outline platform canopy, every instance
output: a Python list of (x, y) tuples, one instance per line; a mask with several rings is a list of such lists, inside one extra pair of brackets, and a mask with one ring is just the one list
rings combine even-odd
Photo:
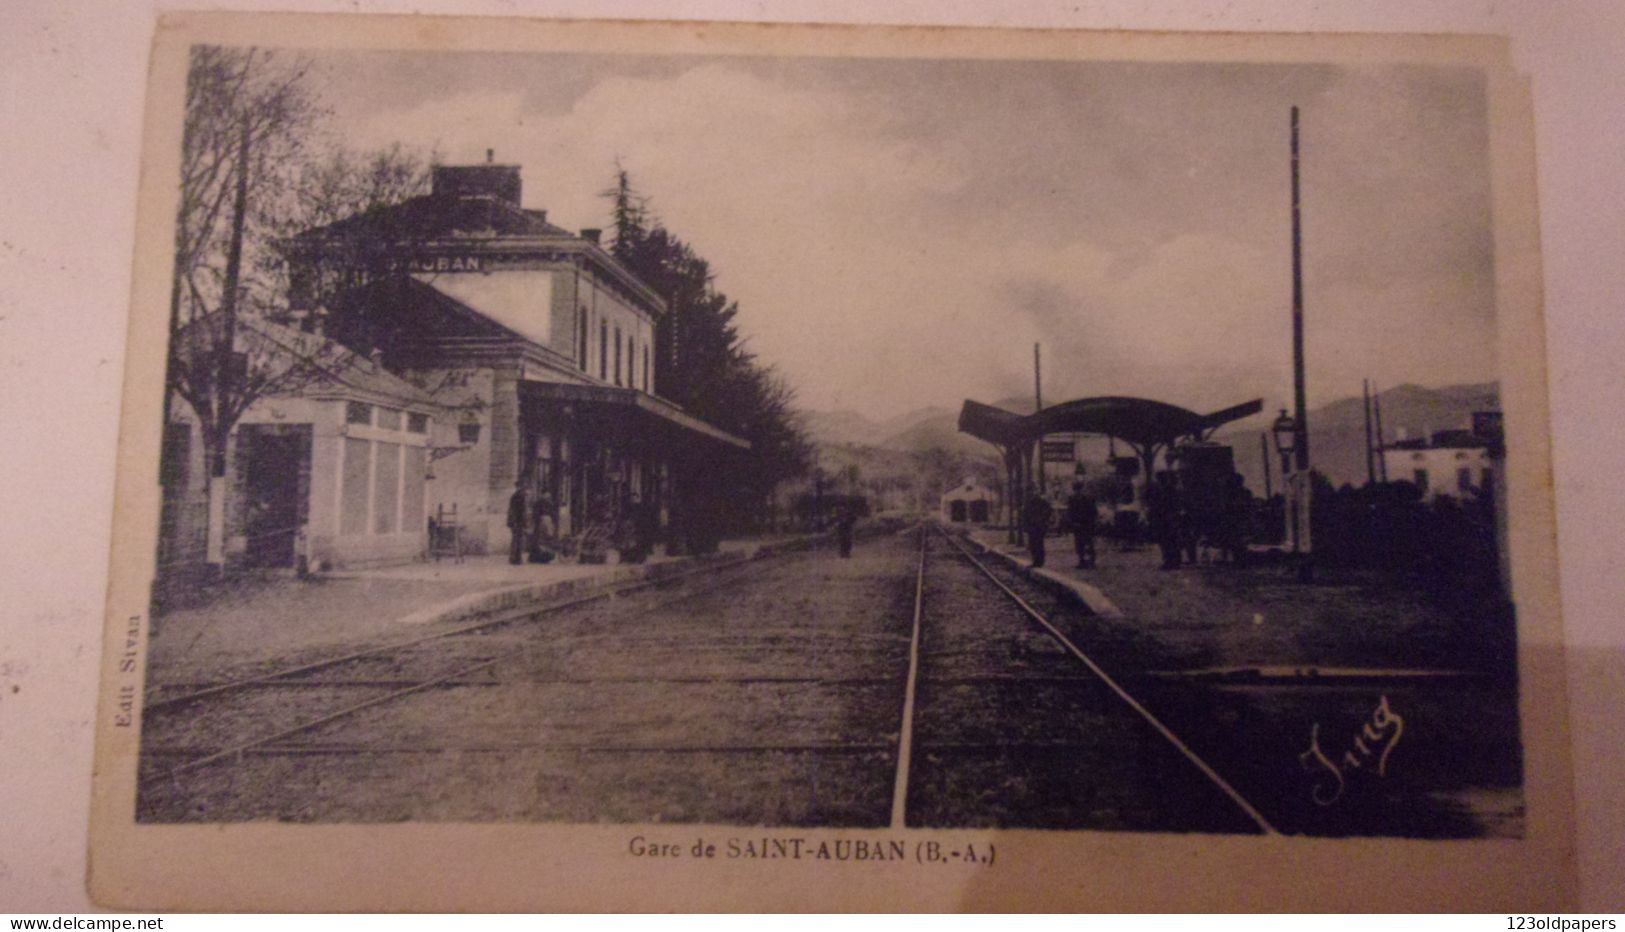
[(1259, 412), (1262, 408), (1261, 398), (1204, 415), (1160, 401), (1120, 396), (1105, 396), (1067, 401), (1025, 416), (967, 399), (959, 417), (959, 430), (1005, 448), (1031, 443), (1046, 434), (1073, 433), (1107, 434), (1143, 449), (1172, 443), (1184, 436), (1200, 440), (1217, 427)]
[(628, 435), (640, 428), (647, 440), (665, 445), (669, 450), (672, 445), (702, 439), (739, 450), (750, 450), (751, 443), (689, 414), (675, 404), (650, 394), (630, 388), (522, 380), (519, 386), (520, 398), (570, 412), (573, 417), (592, 419), (597, 425), (594, 432), (598, 436)]

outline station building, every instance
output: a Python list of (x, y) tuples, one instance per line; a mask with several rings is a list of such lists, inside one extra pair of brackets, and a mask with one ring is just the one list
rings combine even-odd
[[(657, 393), (661, 368), (655, 337), (667, 309), (662, 298), (615, 259), (599, 242), (599, 230), (572, 232), (549, 223), (544, 210), (522, 208), (519, 166), (490, 163), (433, 168), (431, 193), (306, 231), (279, 244), (290, 265), (289, 309), (277, 328), (348, 348), (367, 371), (369, 391), (270, 399), (264, 410), (283, 410), (286, 424), (308, 428), (307, 452), (291, 452), (294, 474), (309, 476), (279, 492), (305, 539), (314, 568), (405, 560), (425, 553), (428, 524), (457, 527), (465, 552), (502, 552), (509, 547), (508, 501), (521, 486), (545, 504), (560, 535), (575, 538), (617, 527), (634, 497), (652, 505), (665, 528), (712, 495), (703, 478), (717, 460), (749, 449), (748, 443), (689, 414)], [(230, 455), (247, 463), (260, 451), (256, 414), (239, 427)], [(379, 491), (394, 476), (400, 500)]]
[(655, 334), (667, 310), (664, 300), (602, 247), (598, 229), (572, 232), (549, 223), (544, 210), (522, 208), (520, 168), (488, 162), (480, 165), (434, 167), (431, 193), (301, 233), (284, 245), (290, 264), (291, 302), (306, 326), (359, 351), (378, 354), (383, 368), (420, 388), (445, 412), (431, 439), (427, 512), (441, 522), (456, 521), (471, 548), (498, 551), (508, 548), (507, 502), (518, 485), (546, 499), (560, 535), (575, 536), (616, 525), (634, 496), (656, 507), (665, 526), (702, 495), (706, 465), (748, 448), (747, 442), (688, 414), (658, 394), (661, 364)]

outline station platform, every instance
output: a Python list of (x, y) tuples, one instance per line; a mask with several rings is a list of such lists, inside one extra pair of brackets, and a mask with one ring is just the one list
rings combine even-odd
[(398, 623), (404, 625), (447, 623), (527, 605), (542, 605), (576, 596), (593, 590), (681, 573), (698, 566), (731, 564), (806, 543), (809, 538), (786, 536), (721, 542), (716, 553), (698, 557), (668, 555), (659, 550), (640, 563), (622, 563), (613, 549), (605, 563), (581, 563), (574, 560), (511, 564), (506, 554), (465, 557), (462, 561), (442, 560), (328, 574), (331, 578), (371, 581), (403, 581), (445, 584), (475, 590), (458, 597), (399, 617)]
[[(1008, 543), (1007, 531), (977, 528), (966, 535), (977, 548), (1052, 584), (1068, 590), (1096, 616), (1108, 618), (1124, 618), (1124, 612), (1108, 595), (1084, 575), (1089, 571), (1069, 568), (1074, 557), (1070, 538), (1057, 538), (1047, 547), (1045, 568), (1033, 569), (1031, 555), (1023, 546)], [(1097, 566), (1106, 559), (1104, 541), (1097, 548)]]
[(506, 554), (465, 557), (463, 561), (426, 561), (321, 574), (304, 579), (282, 576), (242, 577), (219, 585), (194, 604), (171, 609), (155, 618), (147, 668), (149, 685), (209, 678), (417, 634), (492, 613), (559, 602), (605, 588), (711, 566), (720, 567), (775, 552), (818, 545), (823, 535), (764, 537), (722, 541), (716, 553), (702, 557), (654, 555), (640, 564), (604, 563), (584, 564), (572, 561), (511, 565)]
[(979, 548), (1053, 586), (1065, 588), (1105, 623), (1129, 625), (1198, 665), (1187, 673), (1277, 670), (1298, 670), (1306, 675), (1329, 676), (1366, 670), (1426, 667), (1441, 670), (1460, 666), (1461, 642), (1472, 635), (1444, 606), (1375, 576), (1326, 572), (1312, 584), (1298, 583), (1285, 565), (1275, 560), (1241, 567), (1207, 562), (1164, 571), (1156, 546), (1125, 548), (1108, 539), (1097, 539), (1097, 566), (1078, 570), (1070, 536), (1048, 538), (1046, 567), (1034, 571), (1026, 548), (1008, 543), (1006, 529), (977, 527), (966, 535)]

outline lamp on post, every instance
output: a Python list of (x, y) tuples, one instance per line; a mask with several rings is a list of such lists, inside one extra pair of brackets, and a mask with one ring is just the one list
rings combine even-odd
[(1297, 421), (1283, 408), (1271, 427), (1274, 444), (1281, 459), (1281, 472), (1285, 506), (1284, 517), (1287, 525), (1286, 533), (1291, 545), (1291, 550), (1295, 562), (1301, 559), (1300, 526), (1298, 511), (1300, 500), (1298, 492), (1300, 485), (1292, 465), (1293, 456), (1296, 450), (1299, 433)]
[(1283, 408), (1271, 428), (1275, 447), (1281, 458), (1281, 471), (1285, 485), (1285, 477), (1293, 471), (1291, 463), (1296, 447), (1298, 431), (1295, 419)]
[(433, 463), (448, 456), (471, 449), (478, 444), (481, 431), (481, 423), (478, 417), (473, 411), (464, 409), (458, 424), (458, 444), (450, 446), (432, 446), (428, 448), (428, 462), (425, 479), (432, 480), (436, 479), (433, 468)]
[(478, 417), (473, 411), (465, 409), (462, 413), (458, 426), (458, 441), (460, 447), (470, 447), (478, 444), (481, 428), (481, 423)]

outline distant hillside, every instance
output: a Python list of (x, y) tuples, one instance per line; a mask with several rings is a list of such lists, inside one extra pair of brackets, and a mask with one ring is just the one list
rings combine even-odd
[[(1408, 383), (1379, 393), (1384, 440), (1391, 443), (1399, 439), (1426, 436), (1436, 431), (1468, 427), (1473, 411), (1499, 410), (1498, 383), (1484, 383), (1429, 388)], [(1366, 481), (1365, 432), (1362, 398), (1352, 396), (1309, 411), (1312, 465), (1336, 486), (1346, 484), (1361, 485)], [(1215, 439), (1234, 446), (1237, 467), (1253, 490), (1261, 494), (1264, 487), (1260, 434), (1267, 426), (1245, 431), (1221, 432)], [(1270, 447), (1272, 481), (1279, 484), (1279, 460)]]
[(920, 422), (947, 417), (951, 420), (957, 417), (957, 412), (948, 412), (943, 408), (927, 407), (887, 419), (875, 420), (853, 411), (845, 410), (831, 412), (809, 411), (802, 412), (803, 421), (810, 436), (815, 442), (827, 444), (853, 444), (873, 446), (886, 446), (888, 438), (904, 433)]
[[(957, 431), (958, 411), (932, 406), (880, 421), (849, 411), (804, 413), (805, 422), (820, 451), (820, 466), (830, 475), (855, 465), (865, 485), (903, 489), (928, 499), (967, 476), (979, 475), (994, 483), (1002, 473), (995, 450), (988, 444)], [(1384, 438), (1389, 442), (1468, 426), (1473, 411), (1500, 410), (1496, 382), (1428, 388), (1408, 383), (1380, 392)], [(1337, 400), (1309, 412), (1313, 465), (1336, 486), (1366, 482), (1363, 400), (1355, 397)], [(1256, 493), (1264, 490), (1260, 436), (1267, 426), (1221, 433), (1214, 438), (1233, 447), (1237, 469)], [(1024, 415), (1035, 409), (1032, 397), (1003, 399), (995, 405)], [(1270, 445), (1271, 480), (1279, 486), (1278, 458)]]

